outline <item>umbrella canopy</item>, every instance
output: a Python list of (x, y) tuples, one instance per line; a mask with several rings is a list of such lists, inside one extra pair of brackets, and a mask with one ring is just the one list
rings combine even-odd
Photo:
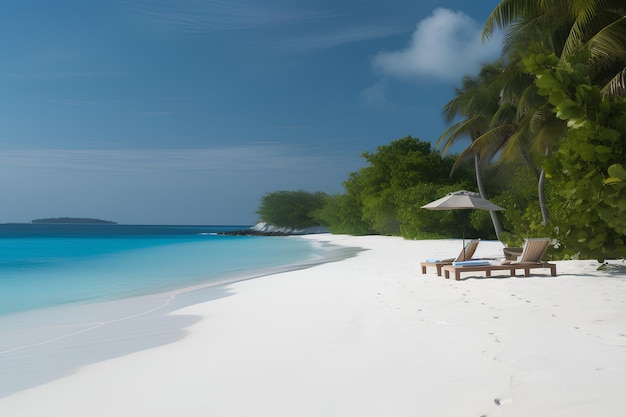
[(489, 201), (483, 198), (477, 193), (462, 190), (460, 191), (452, 192), (441, 198), (425, 205), (421, 208), (432, 210), (442, 210), (465, 209), (479, 209), (493, 211), (499, 211), (504, 209)]

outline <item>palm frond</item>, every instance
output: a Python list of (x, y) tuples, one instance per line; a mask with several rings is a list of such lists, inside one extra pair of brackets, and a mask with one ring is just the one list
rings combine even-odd
[(502, 125), (511, 125), (515, 123), (517, 116), (517, 109), (515, 106), (508, 103), (502, 103), (492, 117), (490, 121), (490, 127), (494, 127)]
[(501, 150), (505, 143), (509, 140), (510, 136), (514, 130), (514, 125), (501, 125), (488, 130), (482, 135), (472, 142), (469, 149), (471, 154), (477, 154), (484, 160), (488, 161)]
[(626, 66), (622, 71), (616, 74), (602, 89), (602, 93), (606, 95), (612, 95), (623, 98), (626, 97)]
[(488, 17), (484, 26), (482, 34), (482, 39), (490, 39), (496, 28), (503, 29), (518, 21), (521, 16), (536, 15), (540, 14), (542, 0), (502, 0), (493, 10)]
[(446, 129), (436, 142), (436, 147), (440, 148), (442, 144), (442, 155), (446, 153), (448, 149), (462, 139), (468, 139), (473, 140), (480, 135), (480, 132), (485, 130), (486, 126), (484, 118), (480, 117), (475, 117), (459, 121)]
[(568, 0), (568, 6), (569, 10), (572, 16), (575, 16), (584, 23), (591, 21), (594, 17), (597, 10), (600, 2), (596, 0)]
[(546, 105), (536, 111), (532, 116), (530, 120), (529, 131), (533, 138), (530, 150), (534, 153), (539, 155), (546, 154), (546, 150), (550, 149), (564, 137), (567, 132), (567, 125), (565, 121), (558, 119), (550, 107)]
[(456, 117), (464, 115), (463, 114), (464, 97), (457, 93), (457, 96), (444, 105), (442, 109), (442, 112), (447, 123), (452, 122)]
[(599, 57), (611, 60), (617, 60), (626, 61), (626, 16), (621, 16), (620, 18), (605, 26), (599, 30), (584, 44), (589, 47), (592, 55), (592, 59)]
[(533, 118), (534, 112), (530, 112), (518, 121), (513, 132), (503, 146), (500, 155), (500, 159), (504, 161), (512, 161), (521, 156), (519, 152), (530, 152), (535, 138), (536, 126), (533, 122)]
[(597, 20), (597, 1), (589, 0), (570, 0), (570, 11), (575, 18), (575, 20), (571, 26), (569, 35), (568, 36), (563, 47), (562, 56), (568, 56), (574, 53), (578, 47), (589, 39), (590, 33), (595, 33), (594, 29), (590, 26), (596, 26)]
[(539, 107), (547, 103), (547, 98), (542, 96), (538, 95), (536, 86), (535, 86), (534, 82), (527, 85), (525, 89), (521, 92), (518, 99), (517, 108), (517, 116), (518, 120), (523, 119), (526, 115), (531, 114)]

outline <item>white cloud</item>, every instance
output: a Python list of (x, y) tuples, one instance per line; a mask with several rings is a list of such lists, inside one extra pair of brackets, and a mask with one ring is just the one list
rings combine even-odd
[(373, 60), (373, 65), (386, 75), (408, 78), (428, 77), (448, 81), (454, 81), (459, 79), (464, 75), (476, 73), (482, 63), (495, 59), (499, 55), (501, 48), (501, 38), (497, 33), (491, 41), (483, 43), (481, 39), (481, 26), (474, 20), (462, 12), (454, 12), (447, 9), (439, 8), (434, 11), (432, 15), (419, 22), (406, 48), (402, 50), (390, 52), (382, 52), (376, 55)]

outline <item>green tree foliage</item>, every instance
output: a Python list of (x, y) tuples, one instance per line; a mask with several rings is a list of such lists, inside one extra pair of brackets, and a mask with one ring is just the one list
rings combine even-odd
[(409, 188), (425, 183), (445, 183), (453, 163), (452, 159), (445, 162), (437, 152), (431, 152), (431, 144), (409, 136), (404, 138), (396, 140), (385, 146), (379, 146), (376, 153), (365, 152), (362, 156), (366, 159), (368, 166), (360, 170), (353, 179), (359, 182), (362, 205), (362, 217), (376, 233), (391, 235), (398, 235), (401, 231), (399, 215), (400, 196)]
[[(404, 191), (399, 198), (399, 211), (398, 215), (401, 226), (401, 235), (406, 238), (411, 239), (442, 238), (456, 237), (460, 238), (464, 236), (473, 237), (491, 237), (488, 232), (475, 230), (471, 225), (470, 218), (471, 210), (451, 210), (433, 211), (420, 208), (424, 205), (451, 192), (469, 188), (469, 180), (450, 184), (421, 183)], [(488, 229), (493, 229), (490, 224)]]
[(490, 37), (496, 28), (508, 30), (504, 48), (508, 52), (517, 50), (524, 53), (530, 43), (540, 43), (543, 49), (553, 52), (563, 62), (567, 62), (581, 47), (588, 51), (585, 70), (592, 83), (600, 87), (604, 94), (617, 95), (622, 97), (626, 96), (626, 51), (624, 47), (626, 40), (626, 2), (622, 0), (560, 0), (556, 1), (536, 0), (502, 0), (494, 9), (486, 21), (483, 32), (484, 37)]
[[(470, 157), (474, 159), (476, 182), (481, 197), (488, 199), (483, 182), (483, 165), (490, 161), (506, 139), (510, 129), (494, 129), (494, 121), (501, 108), (501, 86), (496, 82), (503, 69), (501, 61), (490, 64), (483, 64), (478, 77), (464, 77), (462, 81), (462, 87), (455, 89), (456, 96), (444, 106), (443, 111), (448, 123), (455, 122), (442, 134), (436, 145), (441, 145), (443, 154), (453, 145), (463, 139), (469, 139), (472, 143), (486, 133), (491, 132), (491, 143), (487, 151), (480, 152), (470, 145), (459, 157), (457, 161), (462, 161)], [(502, 227), (496, 212), (491, 212), (490, 216), (497, 236), (502, 232)], [(497, 131), (501, 133), (493, 133)]]
[(322, 208), (314, 212), (314, 217), (318, 220), (320, 224), (327, 226), (332, 233), (341, 234), (366, 235), (376, 233), (370, 228), (369, 224), (362, 219), (362, 206), (360, 202), (360, 194), (354, 193), (340, 194), (329, 197), (327, 204)]
[(300, 190), (298, 191), (279, 191), (266, 194), (262, 198), (261, 204), (257, 212), (261, 220), (276, 226), (282, 227), (303, 228), (320, 225), (318, 221), (315, 217), (315, 212), (321, 209), (326, 205), (330, 198), (327, 194), (320, 192), (312, 193)]
[(527, 69), (535, 75), (540, 94), (547, 96), (558, 118), (567, 121), (569, 132), (556, 153), (546, 164), (546, 170), (553, 184), (553, 199), (554, 223), (557, 227), (559, 241), (564, 247), (565, 254), (579, 253), (584, 257), (595, 257), (602, 261), (606, 258), (626, 257), (626, 99), (615, 96), (603, 95), (599, 86), (593, 85), (587, 75), (585, 54), (574, 56), (565, 63), (552, 53), (545, 54), (536, 47), (530, 50), (524, 60)]
[(335, 233), (401, 235), (407, 238), (461, 237), (464, 231), (470, 236), (492, 237), (493, 233), (491, 224), (478, 230), (472, 227), (470, 219), (471, 215), (469, 211), (458, 210), (436, 212), (421, 209), (421, 206), (452, 191), (472, 188), (473, 174), (467, 164), (460, 164), (454, 178), (450, 178), (450, 171), (455, 162), (455, 157), (445, 158), (431, 149), (431, 144), (409, 136), (392, 142), (388, 145), (378, 147), (376, 153), (364, 152), (363, 156), (367, 162), (367, 166), (352, 174), (344, 184), (346, 194), (331, 197), (327, 206), (315, 213)]
[[(595, 257), (601, 259), (626, 256), (626, 32), (626, 2), (622, 0), (501, 0), (487, 20), (483, 33), (487, 38), (498, 28), (507, 31), (501, 61), (485, 66), (478, 76), (466, 78), (454, 99), (443, 108), (451, 126), (442, 134), (439, 144), (446, 148), (461, 138), (469, 138), (471, 143), (455, 164), (453, 158), (445, 158), (430, 149), (430, 144), (411, 137), (403, 138), (363, 154), (368, 166), (351, 174), (344, 184), (345, 194), (325, 197), (326, 203), (314, 210), (304, 210), (309, 221), (324, 222), (333, 232), (359, 234), (400, 234), (406, 238), (458, 237), (462, 232), (473, 237), (493, 237), (487, 212), (467, 210), (435, 211), (422, 210), (421, 206), (456, 189), (473, 189), (474, 179), (465, 157), (475, 158), (476, 179), (484, 178), (479, 191), (507, 210), (499, 214), (504, 229), (500, 237), (505, 243), (519, 245), (524, 237), (549, 235), (559, 239), (563, 256)], [(273, 223), (295, 225), (293, 220), (269, 221)], [(290, 212), (296, 205), (287, 204), (282, 208)], [(455, 165), (454, 180), (448, 175)], [(497, 157), (498, 164), (488, 164)]]
[[(487, 177), (490, 193), (494, 195), (490, 200), (500, 206), (506, 208), (504, 211), (499, 212), (504, 232), (500, 234), (500, 240), (508, 246), (522, 246), (525, 237), (542, 237), (546, 235), (539, 230), (543, 222), (541, 211), (538, 201), (537, 177), (534, 168), (535, 163), (531, 164), (518, 160), (503, 164), (499, 164), (491, 168)], [(475, 212), (472, 217), (484, 216), (483, 212)], [(550, 196), (551, 184), (547, 183), (547, 194)]]
[[(527, 73), (522, 62), (522, 58), (532, 43), (540, 44), (544, 50), (553, 52), (562, 62), (566, 62), (581, 47), (588, 51), (586, 73), (594, 85), (598, 85), (605, 94), (626, 96), (626, 51), (624, 47), (626, 40), (626, 2), (622, 0), (562, 0), (556, 1), (534, 0), (502, 0), (494, 9), (485, 23), (483, 36), (490, 37), (497, 27), (506, 31), (503, 53), (506, 65), (499, 77), (500, 108), (491, 121), (489, 130), (473, 141), (468, 150), (485, 158), (485, 154), (497, 150), (501, 158), (509, 161), (518, 156), (529, 162), (542, 162), (541, 155), (549, 156), (569, 130), (563, 121), (555, 116), (546, 98), (538, 94), (533, 75)], [(538, 192), (543, 224), (547, 226), (549, 219), (546, 175), (543, 169), (538, 172)], [(501, 141), (503, 132), (506, 140)]]

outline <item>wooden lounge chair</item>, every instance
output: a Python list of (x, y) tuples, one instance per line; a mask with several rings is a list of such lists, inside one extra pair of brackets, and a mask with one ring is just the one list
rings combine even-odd
[(517, 260), (518, 258), (521, 254), (524, 248), (520, 247), (504, 247), (503, 250), (504, 255), (506, 260), (513, 261)]
[(420, 263), (421, 267), (422, 274), (426, 274), (426, 267), (435, 267), (437, 272), (438, 277), (442, 275), (442, 267), (446, 265), (450, 265), (454, 262), (471, 260), (476, 250), (480, 240), (478, 239), (470, 239), (465, 245), (463, 249), (460, 253), (456, 258), (427, 260)]
[(521, 254), (516, 261), (505, 261), (500, 264), (492, 265), (482, 265), (478, 266), (466, 265), (465, 266), (452, 264), (443, 266), (442, 268), (445, 278), (450, 278), (450, 273), (454, 273), (455, 280), (460, 280), (460, 272), (485, 272), (485, 277), (490, 277), (492, 271), (509, 271), (510, 276), (516, 276), (516, 270), (520, 269), (524, 269), (524, 276), (530, 276), (530, 270), (538, 268), (549, 268), (552, 276), (556, 276), (556, 265), (546, 262), (540, 261), (545, 253), (550, 242), (550, 238), (527, 238)]

